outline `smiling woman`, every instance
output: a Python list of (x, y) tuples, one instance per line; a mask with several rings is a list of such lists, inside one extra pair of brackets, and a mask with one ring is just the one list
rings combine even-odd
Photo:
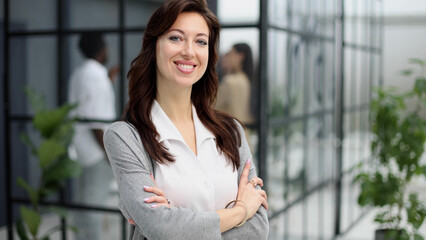
[[(266, 210), (268, 206), (266, 193), (261, 189), (264, 181), (257, 177), (255, 168), (251, 161), (251, 154), (240, 123), (228, 115), (213, 108), (218, 86), (218, 79), (215, 69), (220, 26), (217, 19), (206, 6), (206, 2), (201, 0), (168, 0), (152, 16), (147, 26), (144, 36), (142, 50), (134, 61), (128, 74), (129, 82), (129, 101), (124, 112), (123, 121), (115, 123), (107, 130), (104, 137), (105, 145), (118, 185), (121, 202), (120, 209), (131, 225), (129, 239), (267, 239), (269, 227)], [(233, 202), (232, 208), (226, 208)]]
[(208, 39), (209, 29), (205, 20), (200, 14), (192, 12), (186, 12), (179, 15), (175, 22), (169, 31), (159, 37), (156, 47), (157, 77), (157, 87), (169, 92), (166, 94), (175, 94), (177, 88), (186, 88), (190, 87), (201, 78), (206, 70), (208, 61)]

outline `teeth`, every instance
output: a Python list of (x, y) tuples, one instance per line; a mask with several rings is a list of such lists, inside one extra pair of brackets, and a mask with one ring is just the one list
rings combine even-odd
[(182, 68), (189, 69), (193, 68), (193, 65), (189, 65), (179, 64), (177, 65)]

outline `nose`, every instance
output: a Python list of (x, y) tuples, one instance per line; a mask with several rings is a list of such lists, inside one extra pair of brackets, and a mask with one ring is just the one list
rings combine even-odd
[(195, 54), (194, 50), (194, 46), (193, 46), (192, 42), (186, 42), (182, 50), (182, 55), (185, 57), (189, 58), (193, 58)]

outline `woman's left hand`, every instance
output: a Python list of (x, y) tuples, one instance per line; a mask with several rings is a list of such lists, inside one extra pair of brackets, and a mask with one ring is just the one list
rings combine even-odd
[(157, 203), (151, 206), (154, 208), (161, 206), (165, 206), (169, 208), (171, 207), (170, 202), (167, 198), (164, 193), (161, 189), (157, 187), (157, 185), (153, 176), (153, 174), (150, 174), (151, 178), (156, 186), (152, 187), (144, 186), (144, 190), (147, 192), (150, 192), (155, 194), (157, 196), (152, 196), (143, 200), (147, 203)]

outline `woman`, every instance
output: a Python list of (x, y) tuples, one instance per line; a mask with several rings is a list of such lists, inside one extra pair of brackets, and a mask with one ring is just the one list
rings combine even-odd
[[(144, 36), (142, 50), (134, 61), (128, 74), (129, 82), (129, 101), (124, 112), (124, 122), (113, 123), (104, 135), (105, 146), (117, 181), (121, 200), (120, 209), (130, 223), (130, 239), (266, 239), (268, 232), (267, 207), (266, 194), (258, 185), (263, 186), (262, 180), (255, 175), (255, 169), (250, 160), (251, 156), (240, 124), (229, 116), (213, 109), (218, 84), (215, 68), (220, 27), (217, 19), (207, 8), (204, 0), (171, 0), (165, 2), (153, 15), (148, 23)], [(224, 208), (231, 202), (230, 208)]]
[(245, 124), (249, 124), (253, 122), (253, 116), (251, 110), (251, 105), (253, 97), (251, 93), (251, 85), (254, 79), (253, 72), (254, 67), (253, 64), (252, 51), (248, 44), (244, 43), (236, 43), (229, 52), (224, 55), (221, 62), (222, 67), (225, 72), (225, 75), (219, 86), (216, 108), (223, 111), (240, 120)]

